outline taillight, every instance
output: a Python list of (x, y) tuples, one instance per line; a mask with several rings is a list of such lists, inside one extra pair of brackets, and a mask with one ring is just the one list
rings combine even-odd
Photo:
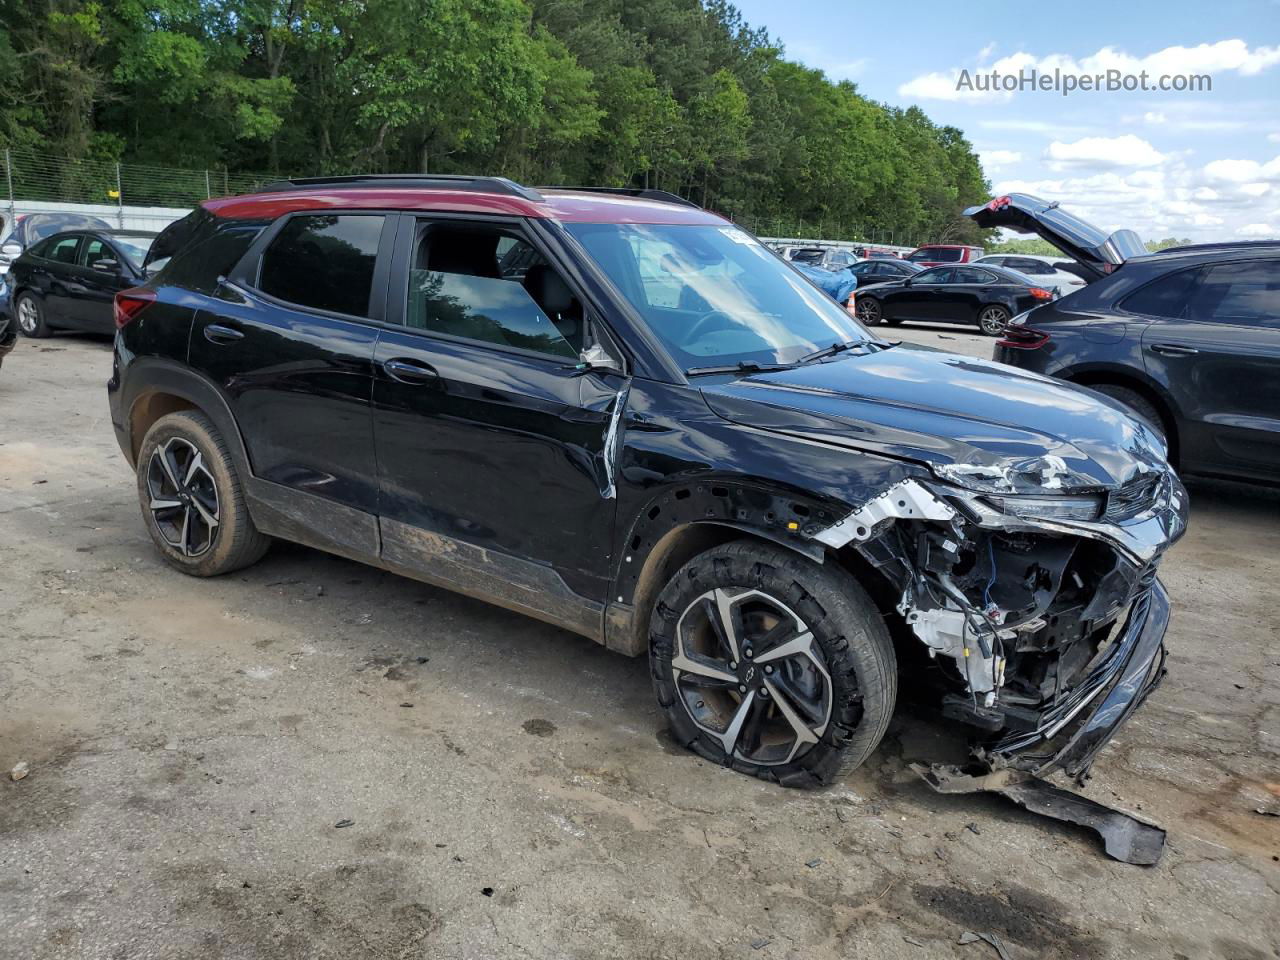
[(1028, 350), (1038, 349), (1050, 340), (1050, 335), (1041, 331), (1027, 328), (1023, 326), (1011, 325), (1006, 327), (1002, 339), (997, 342), (997, 346)]
[(1052, 300), (1054, 296), (1053, 292), (1042, 288), (1034, 287), (1029, 289), (1029, 295), (1035, 299), (1040, 300)]
[(132, 288), (116, 294), (114, 299), (113, 314), (115, 325), (117, 329), (123, 328), (148, 306), (156, 301), (156, 295), (154, 291), (146, 288)]
[(1008, 195), (995, 198), (988, 203), (987, 208), (993, 211), (1000, 210), (1010, 205), (1011, 201), (1010, 197)]

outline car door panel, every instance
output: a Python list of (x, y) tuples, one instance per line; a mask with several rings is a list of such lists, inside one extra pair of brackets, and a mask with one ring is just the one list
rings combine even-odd
[(46, 251), (47, 255), (40, 260), (33, 276), (33, 285), (40, 293), (45, 312), (46, 323), (66, 327), (80, 327), (77, 302), (80, 286), (76, 271), (76, 259), (82, 240), (80, 234), (55, 241)]
[[(377, 509), (377, 487), (371, 407), (374, 350), (380, 328), (373, 322), (383, 317), (386, 279), (396, 219), (376, 212), (333, 216), (298, 214), (279, 223), (256, 240), (242, 264), (196, 315), (189, 341), (189, 362), (222, 388), (245, 437), (253, 475), (297, 493), (317, 496), (373, 516)], [(319, 308), (321, 302), (338, 302), (366, 316)], [(285, 301), (252, 283), (314, 305)]]
[[(539, 615), (540, 605), (563, 603), (565, 590), (596, 605), (606, 596), (609, 546), (615, 509), (612, 446), (626, 401), (626, 379), (617, 373), (582, 372), (570, 357), (558, 358), (423, 328), (414, 311), (429, 309), (418, 299), (411, 304), (395, 285), (408, 285), (410, 276), (440, 276), (428, 270), (409, 270), (420, 236), (418, 227), (402, 233), (390, 300), (406, 311), (408, 322), (402, 329), (384, 329), (375, 350), (374, 413), (384, 551), (389, 563), (441, 572), (453, 582), (484, 555), (502, 560), (471, 571), (470, 577), (503, 570), (524, 586), (518, 597), (501, 595), (495, 598)], [(474, 285), (493, 287), (505, 281), (496, 277)], [(534, 583), (550, 592), (539, 600)], [(596, 618), (601, 610), (593, 608), (583, 615)], [(469, 328), (455, 318), (457, 332)], [(475, 337), (485, 329), (475, 324)]]
[[(81, 246), (77, 273), (79, 288), (75, 295), (75, 312), (79, 323), (86, 329), (111, 334), (114, 330), (112, 306), (115, 294), (140, 282), (141, 278), (134, 276), (127, 262), (119, 253), (103, 240), (90, 236)], [(92, 264), (101, 259), (114, 259), (119, 266), (117, 270), (98, 270)]]

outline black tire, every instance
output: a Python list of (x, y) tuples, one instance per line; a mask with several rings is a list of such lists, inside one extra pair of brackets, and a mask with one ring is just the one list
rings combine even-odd
[(1002, 335), (1011, 317), (1009, 311), (1004, 307), (998, 304), (987, 304), (979, 309), (977, 321), (979, 327), (983, 333), (989, 336), (998, 336)]
[(1167, 434), (1165, 423), (1158, 409), (1145, 396), (1134, 390), (1124, 386), (1108, 384), (1098, 384), (1093, 389), (1121, 403), (1149, 424), (1162, 438)]
[[(712, 549), (688, 561), (668, 582), (658, 599), (650, 620), (650, 667), (655, 690), (676, 741), (711, 761), (786, 786), (815, 787), (831, 783), (862, 764), (881, 741), (893, 712), (897, 685), (897, 663), (883, 618), (865, 591), (848, 573), (832, 564), (820, 565), (780, 547), (745, 539)], [(733, 655), (710, 619), (722, 596), (730, 602), (729, 618), (740, 630), (738, 646), (743, 662), (732, 662), (739, 685), (697, 673), (720, 660), (705, 649), (717, 645), (722, 656)], [(804, 650), (757, 668), (783, 647), (798, 645)], [(705, 725), (694, 721), (694, 710), (700, 710)], [(695, 668), (675, 674), (680, 662)], [(786, 624), (786, 613), (798, 619), (798, 625)], [(677, 648), (677, 630), (682, 630), (682, 647)], [(802, 727), (808, 731), (804, 741), (796, 731)], [(722, 738), (734, 734), (728, 749)], [(736, 730), (732, 719), (745, 716)]]
[[(261, 558), (270, 545), (270, 538), (256, 529), (249, 513), (233, 458), (218, 431), (204, 415), (195, 411), (182, 411), (159, 418), (145, 434), (137, 464), (137, 488), (147, 530), (166, 561), (181, 572), (200, 577), (218, 576), (249, 566)], [(154, 510), (154, 503), (172, 504)], [(203, 518), (212, 516), (217, 525), (212, 525)]]
[(855, 291), (855, 312), (858, 320), (864, 324), (870, 326), (877, 325), (883, 321), (882, 307), (880, 301), (870, 296), (857, 296)]
[(48, 336), (50, 331), (46, 322), (43, 304), (32, 293), (24, 292), (14, 300), (14, 316), (20, 333), (30, 338), (43, 338)]

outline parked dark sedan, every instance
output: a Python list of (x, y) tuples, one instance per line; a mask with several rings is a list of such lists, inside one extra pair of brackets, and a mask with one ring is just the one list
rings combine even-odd
[(906, 320), (976, 324), (987, 335), (998, 336), (1013, 316), (1054, 298), (1054, 292), (1038, 286), (1028, 277), (1008, 269), (962, 265), (934, 267), (897, 281), (859, 288), (856, 295), (856, 310), (859, 320), (869, 325), (883, 323), (894, 325)]
[(110, 333), (114, 330), (112, 308), (114, 294), (146, 280), (143, 262), (156, 234), (139, 231), (96, 230), (59, 233), (38, 242), (14, 261), (8, 275), (13, 314), (22, 333), (31, 337), (43, 337), (56, 327)]
[(1036, 207), (1044, 202), (1016, 195), (970, 213), (983, 226), (1013, 226), (1015, 219), (1096, 270), (1099, 279), (1073, 294), (1014, 319), (993, 353), (995, 360), (1093, 388), (1117, 400), (1163, 431), (1170, 446), (1170, 456), (1183, 472), (1280, 483), (1280, 242), (1205, 244), (1151, 253), (1124, 242), (1071, 218), (1074, 234), (1068, 239), (1051, 217), (1063, 216), (1060, 208)]
[(877, 283), (891, 282), (920, 273), (924, 268), (908, 261), (898, 259), (876, 258), (861, 260), (848, 268), (857, 277), (859, 285), (864, 287)]

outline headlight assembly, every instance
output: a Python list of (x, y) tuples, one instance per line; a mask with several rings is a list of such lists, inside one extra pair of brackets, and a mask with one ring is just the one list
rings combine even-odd
[(987, 496), (982, 499), (999, 512), (1027, 519), (1055, 519), (1085, 521), (1096, 521), (1101, 517), (1103, 510), (1103, 498), (1100, 494), (1050, 497), (1024, 496)]

